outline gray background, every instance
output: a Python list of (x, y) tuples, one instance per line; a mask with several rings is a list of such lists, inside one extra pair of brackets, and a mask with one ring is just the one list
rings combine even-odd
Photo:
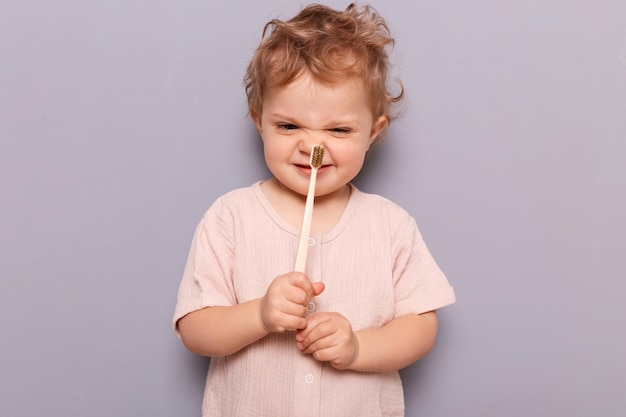
[[(217, 195), (266, 177), (258, 141), (247, 115), (241, 77), (267, 19), (292, 16), (302, 4), (285, 0), (227, 2), (119, 0), (97, 2), (0, 0), (0, 416), (198, 416), (207, 360), (188, 353), (169, 329), (176, 291), (196, 222)], [(626, 3), (622, 0), (517, 1), (383, 1), (373, 3), (387, 19), (397, 39), (397, 73), (404, 81), (408, 96), (405, 116), (394, 125), (386, 143), (372, 156), (357, 183), (362, 189), (389, 197), (408, 209), (417, 219), (430, 248), (457, 291), (458, 303), (440, 311), (441, 328), (437, 346), (429, 357), (403, 371), (409, 416), (623, 416), (626, 412), (625, 378), (626, 322)], [(329, 3), (343, 9), (346, 1)]]

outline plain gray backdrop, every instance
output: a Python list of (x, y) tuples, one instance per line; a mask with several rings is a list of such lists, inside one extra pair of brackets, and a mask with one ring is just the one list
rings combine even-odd
[[(81, 1), (0, 0), (0, 416), (125, 416), (198, 417), (208, 360), (188, 353), (170, 329), (176, 292), (195, 226), (206, 209), (222, 193), (266, 177), (259, 141), (247, 116), (242, 77), (267, 19), (291, 17), (304, 3), (285, 0), (211, 2), (207, 1), (135, 0)], [(356, 185), (396, 201), (414, 215), (430, 248), (455, 289), (459, 302), (440, 311), (440, 335), (430, 356), (403, 371), (408, 416), (449, 417), (539, 416), (620, 417), (626, 414), (626, 266), (626, 3), (622, 0), (433, 1), (387, 0), (372, 3), (387, 19), (396, 38), (395, 74), (403, 80), (408, 95), (404, 117), (394, 124), (386, 141), (370, 158)], [(343, 9), (348, 2), (333, 1), (327, 4)]]

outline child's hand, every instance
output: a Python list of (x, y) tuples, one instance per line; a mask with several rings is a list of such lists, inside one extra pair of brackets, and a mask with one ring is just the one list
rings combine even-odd
[(335, 312), (316, 313), (309, 318), (306, 328), (299, 330), (296, 334), (296, 340), (298, 348), (305, 353), (312, 354), (315, 359), (319, 361), (328, 362), (334, 367), (338, 369), (347, 369), (356, 359), (358, 355), (358, 340), (353, 331), (350, 323), (345, 317)]
[(320, 282), (312, 283), (309, 280), (304, 274), (297, 272), (291, 272), (287, 274), (279, 276), (270, 284), (266, 293), (261, 299), (261, 319), (264, 327), (270, 332), (281, 332), (291, 330), (304, 329), (307, 325), (307, 304), (324, 290), (324, 284)]

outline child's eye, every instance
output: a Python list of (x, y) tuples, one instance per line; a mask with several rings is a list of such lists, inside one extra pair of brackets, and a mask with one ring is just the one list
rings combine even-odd
[(340, 127), (341, 128), (334, 128), (330, 129), (331, 133), (338, 135), (346, 135), (352, 132), (352, 130), (353, 129)]
[(279, 129), (289, 131), (293, 131), (298, 129), (298, 126), (288, 123), (280, 123), (277, 125)]

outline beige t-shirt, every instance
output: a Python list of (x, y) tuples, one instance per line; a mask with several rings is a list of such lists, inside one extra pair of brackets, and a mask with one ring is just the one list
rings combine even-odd
[[(350, 321), (354, 330), (380, 327), (397, 316), (411, 313), (420, 314), (455, 302), (454, 291), (428, 251), (413, 219), (402, 208), (382, 197), (361, 192), (353, 186), (350, 199), (338, 224), (327, 234), (310, 236), (306, 272), (311, 281), (323, 281), (327, 287), (309, 306), (310, 311), (333, 311), (341, 313)], [(370, 373), (337, 370), (302, 353), (297, 349), (293, 332), (273, 333), (232, 355), (211, 358), (203, 404), (203, 416), (303, 416), (329, 417), (404, 416), (404, 405), (402, 387), (398, 372)], [(219, 198), (204, 215), (196, 230), (180, 287), (173, 321), (175, 331), (177, 321), (186, 314), (208, 306), (227, 306), (262, 297), (274, 277), (293, 270), (300, 232), (279, 216), (261, 190), (259, 182), (250, 187), (233, 191)]]

